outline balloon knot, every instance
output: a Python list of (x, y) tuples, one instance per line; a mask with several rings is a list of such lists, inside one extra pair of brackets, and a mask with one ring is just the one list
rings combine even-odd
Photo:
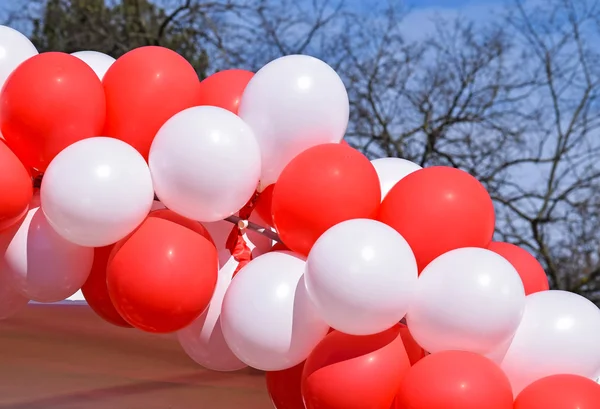
[(231, 253), (234, 258), (238, 263), (233, 275), (234, 276), (246, 265), (252, 260), (252, 251), (248, 246), (244, 238), (244, 234), (249, 224), (248, 220), (250, 217), (258, 199), (258, 193), (256, 190), (252, 197), (244, 207), (239, 212), (239, 216), (241, 219), (232, 229), (226, 242), (226, 247)]
[(230, 233), (226, 243), (226, 247), (231, 253), (234, 258), (238, 263), (233, 275), (234, 276), (246, 265), (252, 260), (252, 253), (244, 238), (244, 234), (238, 223), (238, 225), (233, 226), (231, 233)]

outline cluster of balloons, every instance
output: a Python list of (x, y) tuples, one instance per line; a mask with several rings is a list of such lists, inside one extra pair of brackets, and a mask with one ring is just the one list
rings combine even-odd
[[(463, 170), (440, 166), (424, 168), (400, 158), (369, 159), (343, 141), (349, 117), (348, 94), (334, 69), (316, 58), (301, 55), (285, 56), (269, 63), (257, 72), (226, 70), (199, 81), (191, 65), (177, 53), (162, 47), (140, 47), (115, 60), (98, 52), (38, 53), (26, 37), (7, 27), (0, 27), (0, 128), (4, 141), (0, 141), (0, 319), (13, 315), (30, 300), (49, 303), (65, 299), (80, 289), (93, 310), (111, 324), (156, 333), (176, 333), (183, 348), (198, 364), (215, 371), (233, 371), (249, 366), (267, 372), (267, 386), (277, 409), (484, 409), (598, 409), (600, 386), (590, 379), (600, 373), (600, 309), (579, 294), (550, 290), (543, 268), (529, 252), (510, 243), (494, 242), (495, 217), (492, 199), (482, 184)], [(247, 219), (272, 230), (282, 243), (246, 229)], [(249, 245), (243, 269), (231, 243)], [(232, 227), (226, 220), (237, 214), (243, 222)], [(43, 178), (39, 193), (31, 180)]]

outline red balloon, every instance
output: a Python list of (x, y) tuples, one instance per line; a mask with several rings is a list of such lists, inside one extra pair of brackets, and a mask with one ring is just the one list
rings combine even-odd
[(29, 172), (4, 142), (0, 140), (0, 231), (5, 229), (16, 223), (27, 213), (30, 202), (33, 196), (33, 184)]
[(90, 275), (81, 289), (84, 297), (88, 304), (97, 315), (106, 321), (114, 325), (127, 328), (133, 327), (124, 320), (115, 308), (110, 298), (107, 285), (107, 264), (114, 245), (94, 249), (94, 261)]
[(151, 217), (156, 217), (167, 220), (180, 225), (189, 229), (197, 233), (202, 236), (212, 244), (215, 245), (214, 241), (208, 230), (199, 222), (184, 217), (175, 212), (165, 208), (156, 210), (151, 213)]
[(494, 232), (495, 218), (493, 203), (484, 186), (468, 173), (455, 168), (438, 166), (418, 170), (400, 180), (389, 192), (381, 204), (379, 220), (397, 230), (409, 243), (415, 255), (420, 272), (435, 258), (449, 251), (464, 247), (476, 247), (485, 248), (490, 244)]
[(81, 60), (68, 54), (57, 52), (49, 52), (37, 55), (20, 64), (7, 80), (0, 96), (0, 127), (7, 143), (26, 166), (44, 171), (55, 156), (66, 147), (80, 140), (101, 135), (105, 118), (106, 103), (102, 84), (92, 69)]
[(218, 269), (218, 260), (217, 251), (207, 232), (199, 223), (189, 221), (179, 224), (175, 220), (182, 218), (169, 210), (160, 210), (150, 214), (140, 227), (129, 236), (116, 244), (108, 262), (107, 281), (109, 293), (116, 309), (125, 320), (135, 327), (148, 332), (161, 333), (174, 332), (187, 326), (199, 316), (208, 306), (216, 286)]
[(219, 72), (212, 75), (203, 80), (200, 84), (200, 101), (199, 105), (209, 105), (223, 108), (237, 115), (241, 97), (248, 83), (254, 75), (252, 72), (238, 69), (232, 69)]
[(311, 148), (298, 155), (285, 167), (278, 180), (273, 191), (272, 207), (273, 221), (282, 240), (291, 251), (306, 255), (319, 237), (327, 230), (338, 223), (355, 218), (376, 218), (381, 199), (381, 192), (377, 173), (368, 159), (354, 148), (341, 144), (323, 144)]
[(426, 356), (426, 352), (414, 339), (410, 333), (408, 328), (405, 324), (400, 324), (400, 333), (410, 362), (412, 366)]
[(302, 392), (307, 409), (389, 409), (404, 377), (411, 366), (404, 347), (400, 333), (400, 326), (397, 325), (379, 334), (364, 336), (354, 336), (335, 331), (327, 335), (315, 348), (306, 361), (302, 377)]
[(600, 385), (590, 379), (575, 375), (564, 375), (555, 375), (540, 379), (527, 386), (517, 397), (514, 403), (514, 409), (600, 409)]
[(267, 226), (272, 227), (274, 226), (272, 214), (272, 203), (273, 191), (276, 184), (271, 184), (264, 189), (259, 195), (254, 207), (254, 210)]
[(271, 399), (276, 409), (305, 409), (301, 391), (301, 384), (304, 362), (291, 368), (279, 371), (270, 371), (266, 372), (266, 377), (267, 389)]
[(155, 46), (147, 46), (134, 49), (117, 59), (105, 74), (103, 81), (106, 97), (107, 111), (104, 135), (122, 140), (133, 146), (147, 159), (151, 144), (157, 132), (167, 120), (180, 111), (200, 104), (200, 82), (194, 69), (185, 58), (167, 48)]
[(270, 251), (290, 251), (283, 243), (277, 242), (278, 243), (274, 244)]
[(442, 351), (427, 356), (414, 365), (407, 373), (400, 388), (396, 401), (396, 408), (428, 409), (512, 409), (513, 397), (511, 386), (509, 380), (499, 367), (489, 359), (474, 353), (463, 351)]
[(518, 272), (523, 282), (526, 295), (537, 292), (549, 290), (549, 283), (545, 271), (539, 262), (528, 251), (510, 243), (500, 242), (492, 242), (488, 247), (488, 249), (500, 255), (509, 261)]

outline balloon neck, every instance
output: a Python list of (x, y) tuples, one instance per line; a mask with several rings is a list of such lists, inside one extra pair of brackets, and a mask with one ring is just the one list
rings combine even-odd
[(246, 242), (244, 235), (245, 229), (248, 224), (248, 220), (240, 220), (233, 227), (226, 242), (226, 248), (231, 252), (232, 256), (238, 264), (232, 276), (234, 276), (246, 265), (252, 260), (252, 252)]

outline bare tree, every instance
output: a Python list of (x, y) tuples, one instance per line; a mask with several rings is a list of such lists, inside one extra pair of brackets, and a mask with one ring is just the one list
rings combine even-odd
[[(600, 132), (600, 107), (597, 102), (600, 82), (599, 56), (596, 44), (600, 19), (600, 5), (597, 1), (574, 0), (559, 0), (530, 7), (519, 1), (507, 20), (514, 29), (518, 43), (529, 63), (523, 65), (523, 71), (536, 81), (528, 106), (532, 114), (531, 130), (523, 135), (531, 159), (520, 166), (521, 178), (515, 177), (500, 190), (495, 198), (502, 208), (504, 220), (504, 236), (533, 249), (543, 263), (554, 287), (582, 293), (596, 302), (600, 302)], [(533, 183), (523, 182), (530, 173)]]
[(600, 303), (600, 207), (600, 112), (597, 100), (600, 56), (593, 46), (598, 38), (599, 11), (597, 2), (556, 0), (528, 7), (517, 1), (495, 25), (485, 27), (461, 20), (438, 20), (436, 33), (414, 44), (406, 41), (401, 34), (402, 21), (397, 14), (387, 12), (384, 24), (364, 30), (365, 35), (347, 39), (348, 63), (341, 66), (352, 97), (352, 120), (349, 135), (368, 156), (400, 156), (424, 165), (442, 164), (466, 169), (484, 183), (495, 201), (498, 219), (496, 237), (526, 247), (542, 262), (554, 288), (576, 291)]

